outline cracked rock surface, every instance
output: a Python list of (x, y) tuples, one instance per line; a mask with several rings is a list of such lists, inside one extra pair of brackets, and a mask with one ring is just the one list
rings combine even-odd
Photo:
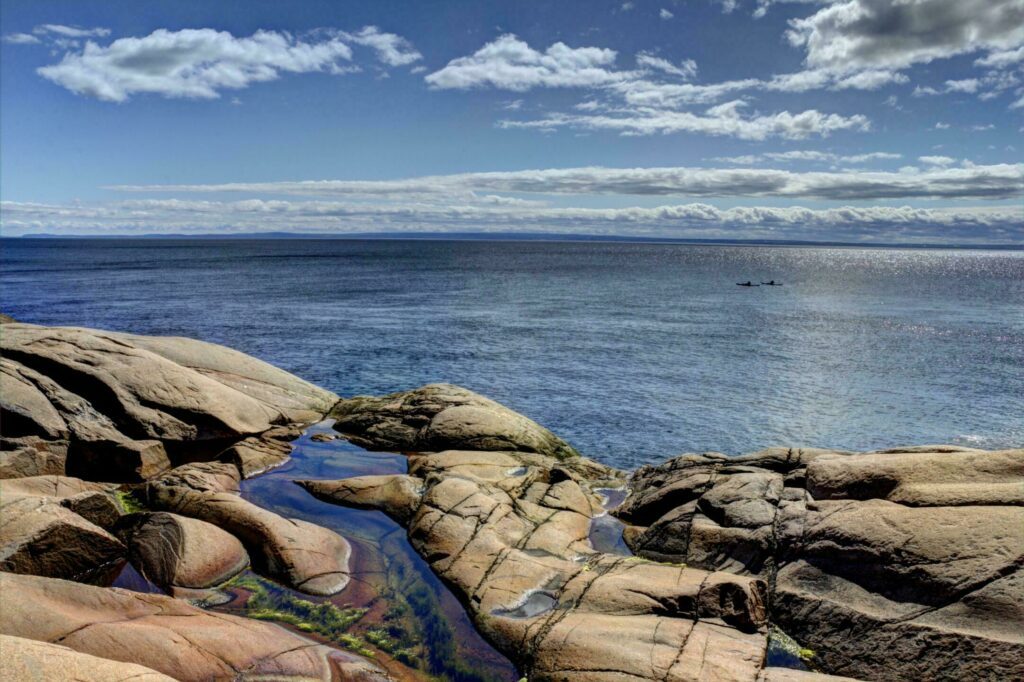
[(715, 454), (686, 455), (657, 466), (641, 467), (630, 480), (632, 492), (615, 514), (633, 524), (624, 537), (638, 555), (768, 580), (769, 618), (816, 654), (816, 663), (830, 672), (878, 680), (1024, 679), (1024, 458), (1024, 450), (984, 451), (948, 446), (922, 446), (862, 454), (779, 448), (733, 458)]
[[(415, 433), (395, 424), (410, 396), (434, 394), (434, 386), (378, 399), (360, 399), (358, 442), (366, 442), (367, 434), (398, 433), (410, 460), (407, 475), (367, 476), (331, 481), (296, 481), (321, 500), (355, 507), (380, 509), (407, 527), (411, 544), (464, 602), (481, 631), (533, 680), (593, 682), (636, 680), (771, 680), (828, 679), (822, 675), (765, 669), (767, 582), (761, 578), (597, 552), (589, 540), (593, 519), (604, 513), (598, 488), (622, 486), (623, 473), (578, 456), (565, 457), (529, 451), (478, 449), (475, 434), (453, 443), (460, 449), (409, 452), (434, 441), (419, 435), (427, 421)], [(380, 437), (374, 447), (397, 442), (399, 437)], [(351, 437), (348, 425), (335, 427)]]

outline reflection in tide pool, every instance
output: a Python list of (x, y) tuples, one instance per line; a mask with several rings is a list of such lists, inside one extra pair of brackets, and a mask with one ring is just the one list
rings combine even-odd
[[(360, 653), (368, 653), (397, 680), (435, 678), (470, 681), (515, 680), (519, 677), (511, 663), (486, 642), (475, 629), (461, 605), (410, 546), (404, 529), (380, 512), (350, 509), (319, 501), (292, 482), (296, 479), (334, 479), (365, 475), (406, 473), (406, 458), (397, 454), (367, 452), (341, 439), (319, 442), (310, 439), (316, 433), (333, 433), (326, 422), (312, 427), (295, 443), (292, 458), (285, 465), (242, 483), (242, 497), (284, 516), (310, 521), (338, 532), (352, 544), (351, 582), (345, 590), (329, 599), (311, 597), (247, 575), (228, 588), (236, 598), (216, 610), (280, 621), (324, 642)], [(350, 615), (366, 610), (349, 624)], [(318, 618), (318, 622), (300, 622), (308, 617)], [(258, 610), (251, 608), (255, 594)]]

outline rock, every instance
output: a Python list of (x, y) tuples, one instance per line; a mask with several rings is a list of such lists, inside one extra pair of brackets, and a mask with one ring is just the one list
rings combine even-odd
[(136, 664), (111, 660), (77, 652), (64, 646), (0, 634), (0, 679), (11, 680), (73, 680), (80, 682), (176, 682), (173, 678)]
[(238, 493), (241, 476), (239, 469), (233, 464), (222, 462), (198, 462), (183, 465), (175, 468), (154, 479), (151, 483), (170, 487), (180, 486), (202, 492), (223, 492)]
[(988, 452), (951, 446), (924, 446), (861, 454), (775, 448), (728, 460), (717, 454), (679, 457), (660, 466), (639, 468), (631, 482), (632, 492), (616, 514), (643, 525), (623, 534), (626, 541), (637, 553), (653, 559), (684, 562), (694, 567), (765, 577), (772, 586), (770, 618), (803, 645), (818, 652), (814, 662), (827, 672), (880, 680), (930, 679), (935, 680), (1024, 678), (1024, 575), (1024, 449)]
[(334, 440), (338, 438), (338, 436), (334, 434), (319, 432), (321, 433), (315, 433), (310, 436), (310, 440), (317, 442), (329, 442)]
[(118, 530), (128, 548), (128, 559), (144, 578), (173, 594), (175, 588), (200, 589), (221, 584), (245, 569), (249, 562), (248, 556), (240, 541), (222, 529), (202, 521), (164, 512), (134, 514), (125, 518)]
[(290, 442), (302, 434), (300, 429), (279, 427), (269, 430), (257, 437), (249, 437), (235, 444), (219, 455), (218, 459), (235, 465), (245, 479), (286, 463), (292, 449)]
[(239, 539), (247, 550), (255, 571), (309, 594), (326, 595), (337, 593), (348, 584), (350, 547), (346, 540), (328, 529), (297, 519), (287, 519), (227, 492), (200, 491), (182, 486), (167, 485), (161, 481), (147, 484), (146, 497), (151, 508), (201, 520), (225, 530)]
[(6, 503), (22, 497), (40, 497), (53, 498), (56, 502), (85, 492), (104, 491), (112, 490), (115, 486), (110, 484), (86, 481), (72, 477), (62, 476), (47, 475), (5, 480), (0, 481), (0, 502)]
[(110, 580), (123, 563), (126, 551), (122, 543), (110, 533), (61, 505), (61, 499), (82, 492), (87, 483), (58, 476), (0, 480), (0, 571), (58, 577), (86, 582), (103, 583)]
[[(462, 600), (485, 635), (533, 680), (619, 681), (624, 680), (756, 679), (766, 651), (766, 584), (760, 579), (706, 571), (595, 552), (588, 536), (594, 515), (602, 510), (592, 484), (558, 458), (518, 452), (446, 451), (410, 457), (410, 475), (367, 476), (335, 481), (299, 481), (307, 490), (324, 500), (357, 507), (381, 509), (408, 527), (411, 544)], [(597, 468), (603, 479), (612, 472)]]
[(8, 437), (35, 436), (48, 440), (66, 440), (69, 435), (67, 424), (42, 391), (30, 380), (24, 376), (19, 365), (5, 358), (0, 358), (0, 419), (3, 423), (4, 435)]
[(4, 596), (4, 617), (0, 622), (0, 634), (51, 643), (57, 642), (80, 653), (140, 665), (177, 680), (247, 679), (304, 680), (350, 679), (355, 680), (383, 680), (387, 677), (376, 666), (360, 658), (315, 643), (269, 623), (205, 611), (173, 598), (112, 588), (97, 588), (55, 579), (0, 573), (0, 591)]
[(807, 491), (817, 500), (858, 499), (883, 499), (909, 506), (946, 507), (984, 505), (1024, 506), (1024, 457), (1021, 450), (1012, 450), (991, 452), (961, 449), (930, 451), (915, 450), (875, 453), (853, 457), (817, 459), (807, 467)]
[(123, 511), (120, 504), (111, 493), (104, 491), (86, 491), (61, 500), (61, 505), (65, 507), (94, 524), (109, 531), (115, 526), (121, 517)]
[(144, 440), (128, 440), (99, 443), (93, 443), (87, 448), (76, 448), (72, 450), (73, 459), (66, 466), (66, 471), (70, 475), (96, 480), (106, 480), (122, 482), (140, 482), (157, 475), (171, 468), (171, 461), (161, 441), (152, 439)]
[(267, 406), (282, 417), (274, 422), (307, 423), (317, 421), (327, 414), (338, 400), (338, 396), (265, 362), (230, 348), (215, 344), (188, 338), (119, 334), (115, 337), (138, 348), (144, 349), (218, 382)]
[(355, 479), (336, 481), (300, 480), (296, 482), (316, 497), (325, 501), (357, 508), (381, 509), (390, 516), (402, 523), (407, 523), (419, 505), (423, 481), (410, 476), (385, 476), (366, 476)]
[[(220, 346), (183, 338), (149, 337), (78, 328), (47, 327), (7, 322), (0, 338), (0, 381), (3, 389), (0, 402), (5, 440), (33, 437), (54, 445), (64, 444), (67, 474), (95, 479), (131, 482), (146, 480), (183, 461), (212, 458), (233, 445), (278, 426), (319, 420), (336, 402), (336, 396), (254, 358)], [(53, 468), (28, 466), (25, 460), (30, 453), (20, 446), (3, 449), (13, 453), (0, 460), (9, 470), (39, 473)], [(252, 444), (264, 458), (282, 447), (274, 437), (238, 446), (243, 450)], [(261, 468), (250, 464), (251, 456), (239, 456), (239, 464), (246, 473)]]
[(390, 450), (408, 452), (433, 452), (451, 449), (513, 451), (536, 453), (562, 459), (579, 456), (573, 448), (549, 431), (531, 420), (497, 403), (464, 388), (448, 384), (431, 384), (414, 390), (377, 397), (360, 396), (340, 401), (329, 414), (336, 419), (334, 428), (354, 443), (371, 450)]
[(47, 441), (37, 437), (28, 436), (19, 438), (0, 437), (0, 479), (28, 477), (44, 475), (60, 475), (65, 474), (68, 445), (67, 441)]

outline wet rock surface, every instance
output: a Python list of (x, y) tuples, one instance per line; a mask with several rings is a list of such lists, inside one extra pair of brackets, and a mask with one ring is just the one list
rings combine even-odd
[(941, 679), (1008, 679), (1024, 677), (1024, 576), (1024, 449), (991, 452), (948, 446), (922, 446), (863, 454), (777, 448), (733, 459), (713, 454), (685, 456), (636, 471), (630, 482), (633, 492), (616, 513), (636, 526), (624, 535), (638, 555), (763, 578), (769, 582), (770, 619), (816, 654), (816, 665), (836, 673), (878, 680)]

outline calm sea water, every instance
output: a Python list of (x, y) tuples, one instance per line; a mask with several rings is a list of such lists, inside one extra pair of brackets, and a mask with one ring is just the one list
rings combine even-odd
[[(499, 400), (547, 425), (589, 455), (625, 468), (686, 451), (744, 452), (775, 444), (864, 449), (911, 443), (948, 442), (985, 447), (1021, 446), (1024, 435), (1024, 252), (713, 246), (605, 243), (340, 241), (3, 240), (0, 274), (1, 309), (23, 321), (198, 337), (251, 353), (343, 395), (390, 392), (440, 380), (461, 384)], [(783, 287), (742, 288), (734, 283), (749, 280), (782, 280)]]

